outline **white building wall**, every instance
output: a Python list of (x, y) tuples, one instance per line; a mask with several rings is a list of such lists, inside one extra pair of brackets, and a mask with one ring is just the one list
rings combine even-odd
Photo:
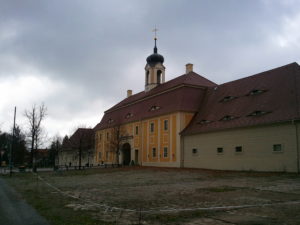
[[(297, 136), (295, 127), (295, 124), (290, 123), (283, 124), (257, 127), (240, 129), (228, 130), (217, 132), (206, 133), (188, 136), (183, 137), (184, 157), (183, 161), (184, 167), (226, 170), (242, 170), (265, 171), (275, 171), (298, 172), (298, 157), (299, 145), (297, 148)], [(281, 144), (283, 149), (281, 152), (273, 152), (273, 144)], [(242, 146), (242, 152), (240, 153), (235, 152), (235, 146)], [(217, 153), (217, 148), (223, 148), (223, 153)], [(193, 153), (193, 149), (197, 149), (197, 153)]]

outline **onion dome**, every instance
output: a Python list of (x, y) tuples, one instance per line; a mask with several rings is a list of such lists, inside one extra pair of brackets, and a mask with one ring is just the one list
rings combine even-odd
[(164, 57), (161, 55), (157, 53), (157, 49), (156, 42), (157, 39), (155, 37), (155, 45), (153, 54), (152, 54), (149, 56), (148, 56), (146, 60), (148, 64), (153, 65), (157, 64), (158, 63), (163, 63), (164, 61)]

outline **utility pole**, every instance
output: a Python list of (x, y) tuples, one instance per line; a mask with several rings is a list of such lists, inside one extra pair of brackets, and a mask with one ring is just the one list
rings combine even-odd
[(58, 162), (57, 156), (58, 158), (58, 140), (56, 140), (56, 144), (55, 149), (53, 162), (54, 164), (54, 170), (56, 170), (58, 165), (56, 165), (57, 160)]
[(13, 147), (14, 142), (15, 130), (16, 113), (16, 107), (15, 105), (14, 112), (14, 118), (13, 129), (12, 138), (12, 142), (10, 148), (10, 155), (9, 159), (10, 171), (10, 178), (12, 175), (12, 171), (13, 163), (12, 158), (13, 160), (12, 156), (13, 150), (14, 145)]
[(79, 147), (79, 170), (81, 170), (81, 164), (82, 150), (82, 137), (80, 138)]

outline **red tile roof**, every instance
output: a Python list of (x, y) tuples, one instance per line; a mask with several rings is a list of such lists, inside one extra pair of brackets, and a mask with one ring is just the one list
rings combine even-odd
[(89, 149), (93, 148), (94, 132), (94, 130), (90, 128), (78, 128), (71, 137), (63, 142), (63, 149), (67, 150), (67, 149), (71, 150), (72, 149), (77, 149), (80, 147), (80, 143), (83, 150), (84, 149)]
[[(293, 63), (287, 65), (238, 80), (226, 83), (212, 88), (208, 88), (206, 96), (197, 114), (191, 123), (182, 133), (184, 135), (227, 129), (231, 128), (244, 127), (288, 121), (300, 119), (300, 67), (297, 63)], [(224, 117), (230, 120), (224, 119)]]
[(147, 92), (140, 92), (125, 99), (108, 110), (105, 113), (100, 123), (96, 125), (95, 130), (103, 129), (117, 125), (140, 120), (157, 116), (178, 111), (183, 111), (196, 112), (200, 103), (204, 96), (206, 88), (216, 86), (216, 84), (193, 72), (190, 72), (160, 85)]

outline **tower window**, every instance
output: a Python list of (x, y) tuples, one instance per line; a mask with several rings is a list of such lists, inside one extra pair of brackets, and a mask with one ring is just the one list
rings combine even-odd
[(161, 82), (161, 76), (162, 72), (163, 71), (159, 70), (157, 72), (157, 83), (160, 84)]
[(149, 71), (147, 71), (146, 74), (146, 85), (150, 84), (149, 83)]

